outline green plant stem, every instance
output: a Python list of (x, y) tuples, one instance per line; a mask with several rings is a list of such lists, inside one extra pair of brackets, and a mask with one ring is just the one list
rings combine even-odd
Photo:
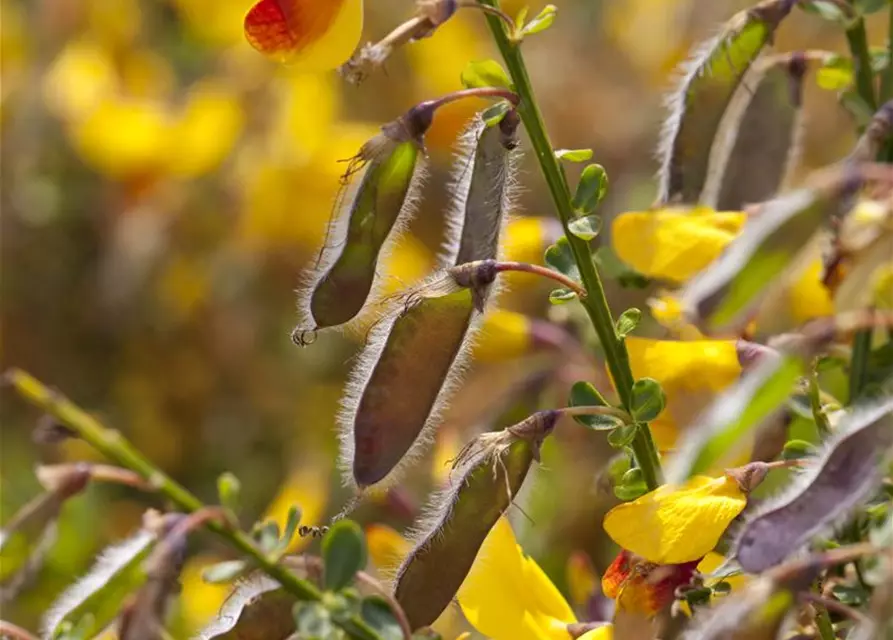
[(859, 16), (846, 31), (846, 37), (853, 60), (855, 75), (856, 88), (860, 96), (873, 110), (877, 110), (877, 102), (875, 94), (873, 74), (864, 19)]
[(850, 364), (849, 386), (850, 404), (860, 395), (867, 383), (868, 373), (868, 364), (871, 348), (872, 332), (870, 329), (857, 332), (853, 340), (852, 352)]
[[(604, 350), (606, 361), (624, 409), (631, 414), (633, 377), (625, 344), (616, 332), (614, 320), (606, 299), (603, 285), (592, 258), (588, 243), (571, 234), (567, 226), (575, 217), (570, 191), (564, 174), (550, 142), (518, 43), (512, 41), (503, 24), (497, 17), (487, 14), (486, 19), (521, 100), (518, 110), (526, 129), (580, 273), (582, 282), (588, 295), (580, 300), (594, 327)], [(645, 423), (637, 431), (632, 446), (637, 464), (641, 468), (644, 480), (650, 491), (657, 488), (662, 480), (660, 463), (650, 430)], [(498, 0), (478, 0), (483, 5), (499, 9)]]
[[(193, 513), (205, 507), (202, 501), (155, 466), (117, 431), (108, 428), (59, 393), (55, 392), (24, 371), (13, 369), (5, 373), (5, 378), (23, 398), (42, 410), (76, 433), (78, 437), (86, 442), (110, 460), (139, 474), (158, 492), (183, 511)], [(266, 556), (257, 548), (249, 536), (242, 531), (229, 528), (215, 521), (209, 521), (206, 526), (238, 551), (251, 559), (259, 569), (281, 584), (283, 588), (301, 600), (321, 601), (323, 594), (312, 584), (304, 580)], [(362, 620), (355, 616), (345, 621), (343, 627), (362, 640), (380, 640), (379, 635)]]

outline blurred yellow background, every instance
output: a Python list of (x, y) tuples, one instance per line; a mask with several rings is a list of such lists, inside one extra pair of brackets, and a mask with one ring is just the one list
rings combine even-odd
[[(252, 0), (0, 0), (2, 179), (2, 365), (24, 367), (127, 435), (151, 459), (210, 503), (218, 474), (231, 469), (242, 481), (245, 525), (265, 514), (283, 519), (291, 502), (303, 505), (306, 525), (322, 524), (348, 500), (335, 468), (336, 442), (333, 426), (343, 381), (360, 342), (350, 336), (326, 335), (304, 350), (290, 342), (299, 274), (316, 255), (344, 164), (379, 127), (419, 101), (461, 88), (459, 74), (469, 61), (497, 56), (480, 15), (463, 10), (431, 38), (400, 50), (361, 87), (347, 86), (336, 74), (298, 75), (265, 59), (244, 43), (241, 21)], [(648, 206), (655, 194), (653, 150), (663, 113), (662, 96), (689, 49), (746, 2), (727, 0), (557, 0), (558, 18), (553, 28), (524, 42), (525, 53), (555, 148), (591, 148), (611, 175), (607, 214)], [(362, 506), (357, 519), (404, 528), (458, 446), (517, 400), (516, 420), (536, 406), (562, 403), (585, 361), (576, 370), (531, 356), (532, 348), (511, 341), (513, 326), (498, 325), (459, 395), (434, 457), (409, 475), (400, 495)], [(593, 435), (569, 428), (550, 443), (527, 509), (537, 533), (523, 540), (561, 587), (569, 551), (584, 549), (603, 563), (610, 558), (591, 533), (609, 500), (598, 492), (597, 471), (607, 452)], [(96, 551), (136, 527), (145, 497), (100, 486), (65, 507), (61, 539), (33, 587), (5, 609), (2, 616), (32, 628), (52, 597), (86, 569)], [(426, 140), (433, 167), (420, 212), (392, 259), (401, 283), (427, 274), (438, 248), (453, 141), (482, 101), (444, 107)], [(31, 443), (36, 414), (4, 391), (0, 483), (3, 521), (40, 490), (33, 474), (34, 464), (95, 456), (76, 442), (55, 448)], [(852, 143), (852, 127), (833, 94), (819, 90), (811, 80), (807, 94), (808, 130), (804, 166), (815, 167), (841, 158)], [(188, 567), (175, 627), (183, 636), (205, 620), (219, 603), (221, 589), (199, 585), (199, 565), (227, 555), (209, 538)], [(777, 49), (844, 48), (843, 34), (812, 16), (796, 12), (782, 27)], [(365, 39), (378, 39), (412, 13), (411, 0), (368, 1)], [(526, 156), (519, 176), (524, 189), (517, 214), (551, 216), (550, 201), (534, 161)], [(540, 318), (549, 311), (543, 288), (521, 279), (504, 304)], [(611, 288), (615, 310), (642, 301), (644, 294)], [(503, 5), (513, 16), (525, 3), (514, 0)]]

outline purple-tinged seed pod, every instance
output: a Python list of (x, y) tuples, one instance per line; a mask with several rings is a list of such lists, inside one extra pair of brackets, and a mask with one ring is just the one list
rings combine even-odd
[(814, 536), (846, 515), (876, 489), (882, 477), (882, 465), (889, 459), (893, 440), (893, 397), (875, 404), (855, 407), (839, 422), (837, 435), (826, 444), (822, 453), (805, 466), (788, 491), (769, 501), (759, 512), (746, 520), (735, 543), (735, 558), (745, 571), (757, 574), (781, 562), (805, 544)]
[(479, 115), (467, 136), (470, 141), (454, 191), (455, 197), (448, 218), (448, 240), (443, 261), (449, 268), (435, 273), (374, 327), (348, 383), (339, 424), (341, 428), (341, 459), (350, 483), (362, 488), (395, 478), (400, 463), (411, 460), (430, 442), (442, 409), (456, 387), (497, 273), (493, 264), (510, 199), (514, 161), (515, 134), (518, 124), (516, 112), (508, 111), (499, 123), (485, 123)]
[(804, 127), (802, 89), (807, 67), (803, 53), (792, 53), (781, 58), (775, 57), (761, 60), (752, 65), (736, 92), (725, 114), (711, 152), (707, 180), (699, 200), (701, 204), (723, 211), (737, 211), (752, 203), (765, 201), (775, 195), (786, 182), (801, 155)]
[(489, 531), (511, 504), (523, 483), (532, 462), (539, 459), (539, 450), (543, 441), (552, 431), (560, 415), (558, 411), (542, 411), (503, 431), (484, 434), (467, 446), (457, 459), (451, 486), (433, 498), (413, 535), (415, 545), (397, 571), (393, 594), (406, 615), (413, 630), (433, 623), (454, 598), (473, 563)]
[(710, 151), (727, 107), (749, 68), (772, 38), (777, 27), (796, 4), (796, 0), (765, 0), (759, 4), (736, 14), (721, 29), (718, 35), (699, 46), (682, 69), (682, 77), (678, 87), (668, 98), (667, 102), (670, 113), (664, 125), (658, 152), (660, 162), (658, 203), (678, 202), (696, 203), (707, 179)]

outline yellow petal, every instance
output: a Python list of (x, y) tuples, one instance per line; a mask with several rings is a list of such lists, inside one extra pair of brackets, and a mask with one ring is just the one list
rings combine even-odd
[(575, 551), (569, 556), (566, 570), (568, 589), (572, 603), (579, 608), (584, 607), (594, 592), (599, 581), (588, 555), (581, 551)]
[(478, 631), (494, 640), (568, 640), (566, 625), (576, 621), (572, 610), (556, 588), (535, 561), (526, 557), (516, 541), (509, 521), (503, 516), (489, 533), (457, 595), (460, 606), (467, 619)]
[(686, 426), (718, 393), (735, 382), (741, 373), (734, 340), (667, 341), (633, 337), (626, 337), (626, 343), (629, 354), (631, 368), (636, 378), (649, 377), (659, 382), (666, 393), (667, 401), (665, 410), (650, 424), (658, 447), (662, 451), (671, 450), (676, 441), (679, 428)]
[(814, 319), (834, 315), (834, 306), (830, 292), (821, 281), (824, 268), (821, 260), (814, 260), (803, 272), (788, 292), (788, 301), (793, 320), (798, 325)]
[(457, 430), (453, 428), (440, 428), (437, 433), (432, 459), (432, 477), (437, 485), (443, 486), (450, 482), (453, 464), (464, 445)]
[(675, 488), (665, 485), (631, 502), (622, 504), (609, 511), (604, 520), (605, 531), (621, 547), (656, 564), (680, 564), (700, 559), (713, 549), (730, 523), (746, 506), (746, 497), (735, 480), (725, 476), (718, 478), (698, 476)]
[(607, 624), (587, 632), (578, 638), (578, 640), (613, 640), (614, 635), (613, 632), (613, 625)]
[(189, 560), (180, 575), (181, 591), (179, 600), (184, 624), (190, 635), (196, 633), (217, 615), (223, 603), (232, 590), (232, 585), (224, 584), (214, 584), (206, 582), (202, 579), (202, 572), (209, 567), (223, 560), (209, 555), (200, 555)]
[(704, 335), (693, 325), (686, 320), (680, 300), (672, 294), (664, 292), (657, 297), (651, 298), (647, 302), (652, 315), (659, 324), (672, 332), (677, 339), (686, 341), (703, 339)]
[(366, 544), (372, 564), (381, 572), (387, 572), (395, 570), (410, 551), (412, 545), (401, 534), (389, 526), (381, 524), (371, 524), (366, 527)]
[(73, 127), (73, 142), (84, 161), (95, 169), (112, 178), (126, 178), (156, 173), (164, 166), (172, 131), (172, 116), (163, 104), (153, 101), (129, 101), (110, 99), (102, 102), (84, 120)]
[(348, 60), (359, 43), (363, 24), (363, 1), (358, 0), (261, 0), (247, 13), (244, 24), (246, 37), (251, 45), (259, 51), (280, 62), (286, 62), (302, 70), (323, 71), (334, 69)]
[(619, 258), (644, 275), (676, 282), (684, 282), (710, 264), (734, 238), (746, 219), (746, 214), (735, 212), (714, 212), (708, 209), (667, 209), (667, 210), (624, 213), (615, 218), (612, 227), (612, 244)]
[(201, 83), (191, 90), (184, 110), (174, 127), (168, 152), (168, 169), (172, 174), (182, 177), (198, 177), (216, 168), (229, 154), (242, 130), (244, 115), (236, 97), (223, 87), (208, 83)]
[(530, 320), (525, 315), (510, 311), (497, 309), (487, 313), (484, 317), (480, 333), (478, 334), (472, 354), (475, 361), (488, 362), (499, 362), (519, 357), (527, 353), (531, 346)]
[[(726, 558), (720, 554), (710, 551), (697, 566), (697, 571), (702, 574), (707, 575), (713, 572), (726, 562)], [(740, 589), (748, 582), (748, 576), (741, 574), (722, 578), (723, 581), (728, 583), (733, 591)], [(719, 580), (706, 579), (705, 584), (710, 586), (719, 581)]]

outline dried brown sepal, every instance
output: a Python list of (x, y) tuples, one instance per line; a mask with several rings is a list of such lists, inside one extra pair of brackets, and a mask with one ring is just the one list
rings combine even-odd
[(511, 504), (522, 484), (544, 438), (550, 434), (559, 414), (555, 412), (542, 412), (502, 432), (483, 435), (465, 450), (458, 463), (451, 486), (434, 499), (427, 509), (428, 513), (416, 527), (415, 545), (397, 572), (394, 594), (414, 630), (429, 625), (442, 613), (454, 598), (490, 529)]

